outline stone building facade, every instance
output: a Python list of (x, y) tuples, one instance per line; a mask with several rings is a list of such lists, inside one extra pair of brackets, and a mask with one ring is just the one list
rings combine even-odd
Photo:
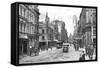
[(26, 4), (22, 5), (24, 4), (19, 4), (19, 54), (22, 55), (29, 55), (30, 54), (30, 50), (32, 47), (36, 47), (39, 45), (37, 44), (35, 43), (38, 42), (38, 25), (39, 21), (38, 23), (39, 19), (39, 10), (37, 5), (24, 5)]
[(54, 32), (55, 40), (56, 40), (64, 42), (68, 42), (68, 40), (67, 29), (65, 27), (65, 22), (59, 20), (55, 20), (52, 22), (54, 25)]
[(54, 26), (50, 23), (49, 18), (47, 13), (46, 12), (45, 21), (43, 22), (39, 22), (39, 47), (43, 49), (48, 49), (50, 42), (54, 40), (53, 31), (54, 33)]
[(78, 26), (78, 31), (77, 29), (78, 33), (78, 34), (80, 38), (81, 43), (80, 44), (81, 47), (90, 48), (93, 44), (93, 47), (96, 47), (96, 22), (97, 24), (96, 19), (96, 9), (94, 8), (83, 8), (80, 15)]

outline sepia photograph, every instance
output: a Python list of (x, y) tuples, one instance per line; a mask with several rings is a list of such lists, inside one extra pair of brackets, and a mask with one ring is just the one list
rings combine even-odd
[(96, 8), (82, 7), (72, 7), (54, 6), (48, 5), (24, 4), (19, 4), (18, 9), (18, 16), (19, 22), (18, 20), (19, 27), (18, 25), (19, 35), (18, 39), (19, 41), (18, 46), (20, 47), (18, 48), (19, 56), (18, 54), (19, 60), (19, 64), (39, 63), (58, 62), (62, 62), (67, 61), (65, 62), (72, 61), (80, 61), (95, 60), (97, 59), (97, 55), (96, 51), (97, 47), (97, 12)]

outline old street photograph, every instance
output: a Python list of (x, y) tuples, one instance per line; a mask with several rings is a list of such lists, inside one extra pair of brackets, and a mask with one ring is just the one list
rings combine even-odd
[(96, 16), (96, 9), (94, 8), (90, 8), (72, 7), (52, 6), (36, 5), (20, 4), (19, 5), (19, 43), (19, 64), (36, 63), (53, 62), (71, 61), (79, 61), (92, 60), (96, 60), (96, 56), (97, 39), (96, 34), (97, 36), (96, 29), (96, 23), (97, 25)]

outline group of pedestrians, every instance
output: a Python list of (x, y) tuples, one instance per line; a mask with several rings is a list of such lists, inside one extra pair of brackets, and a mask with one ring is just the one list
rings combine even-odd
[(90, 48), (89, 49), (85, 49), (86, 51), (87, 52), (83, 51), (82, 52), (80, 55), (79, 61), (80, 59), (80, 61), (87, 60), (86, 58), (87, 56), (90, 61), (91, 59), (92, 61), (93, 57), (94, 50)]

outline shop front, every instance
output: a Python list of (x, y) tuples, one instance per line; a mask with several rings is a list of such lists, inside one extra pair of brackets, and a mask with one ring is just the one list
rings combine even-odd
[(28, 55), (28, 45), (29, 41), (27, 35), (19, 35), (19, 56), (23, 56)]

